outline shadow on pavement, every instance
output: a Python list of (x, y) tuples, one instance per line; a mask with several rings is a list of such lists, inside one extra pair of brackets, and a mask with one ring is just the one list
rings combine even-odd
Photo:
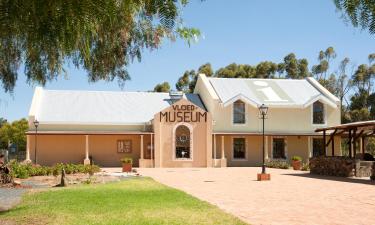
[(322, 175), (318, 175), (306, 173), (304, 174), (283, 174), (283, 175), (299, 177), (302, 177), (314, 179), (327, 180), (343, 182), (354, 183), (364, 184), (375, 185), (375, 181), (371, 181), (369, 177), (367, 178), (368, 180), (361, 178), (342, 177), (328, 176)]

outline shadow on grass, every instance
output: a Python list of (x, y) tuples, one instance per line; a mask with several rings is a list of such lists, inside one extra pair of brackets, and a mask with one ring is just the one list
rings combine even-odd
[(327, 180), (343, 182), (351, 183), (366, 184), (371, 185), (375, 185), (375, 181), (371, 181), (369, 177), (368, 180), (356, 178), (346, 177), (337, 177), (333, 176), (319, 175), (307, 173), (303, 173), (305, 174), (283, 174), (283, 175), (299, 177), (302, 177), (314, 179)]

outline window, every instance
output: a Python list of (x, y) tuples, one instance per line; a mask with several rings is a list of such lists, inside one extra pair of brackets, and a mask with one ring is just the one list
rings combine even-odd
[(246, 144), (245, 138), (233, 138), (233, 159), (245, 159), (246, 157), (246, 148), (245, 144)]
[(120, 153), (131, 153), (132, 151), (132, 140), (118, 140), (117, 143), (117, 152)]
[(313, 147), (312, 145), (313, 154), (312, 154), (314, 157), (324, 155), (324, 146), (323, 139), (321, 138), (313, 138)]
[(325, 123), (324, 114), (324, 104), (318, 101), (313, 104), (313, 124), (323, 124)]
[(273, 158), (278, 159), (286, 159), (285, 148), (285, 142), (284, 138), (274, 138), (273, 141)]
[(190, 137), (190, 130), (187, 126), (183, 125), (179, 125), (176, 129), (175, 134), (175, 158), (178, 159), (191, 159)]
[(233, 124), (245, 124), (245, 103), (241, 101), (237, 101), (233, 103)]

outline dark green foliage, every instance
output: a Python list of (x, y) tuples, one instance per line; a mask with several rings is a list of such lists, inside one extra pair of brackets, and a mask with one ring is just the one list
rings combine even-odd
[(22, 119), (14, 121), (12, 123), (4, 122), (0, 128), (0, 149), (6, 149), (8, 146), (8, 142), (16, 144), (19, 151), (25, 151), (26, 149), (26, 137), (25, 133), (27, 132), (28, 128), (28, 121), (25, 119)]
[(302, 161), (302, 158), (299, 156), (293, 156), (292, 159), (294, 161)]
[(162, 82), (164, 83), (157, 84), (154, 88), (154, 92), (169, 92), (170, 90), (170, 86), (168, 82)]
[(94, 165), (72, 164), (62, 164), (64, 163), (55, 164), (53, 167), (36, 165), (29, 163), (20, 163), (14, 160), (12, 160), (9, 164), (12, 172), (12, 176), (16, 178), (23, 178), (21, 179), (27, 178), (31, 176), (42, 176), (53, 175), (55, 176), (60, 175), (63, 168), (65, 169), (66, 174), (72, 174), (79, 173), (92, 174), (98, 172), (100, 172), (100, 168), (98, 166)]
[(200, 35), (199, 29), (182, 27), (182, 20), (180, 16), (181, 8), (187, 4), (187, 0), (132, 0), (124, 1), (108, 0), (104, 1), (90, 0), (68, 1), (58, 0), (54, 1), (46, 0), (0, 0), (0, 81), (5, 91), (12, 91), (19, 74), (17, 73), (22, 63), (25, 67), (24, 71), (28, 82), (44, 84), (48, 81), (55, 79), (65, 73), (64, 65), (71, 63), (76, 67), (85, 69), (88, 74), (88, 81), (93, 82), (100, 80), (111, 81), (116, 79), (121, 84), (130, 78), (126, 68), (134, 59), (141, 60), (141, 53), (143, 49), (153, 49), (158, 48), (164, 38), (173, 40), (179, 37), (185, 39), (189, 44)]
[(352, 24), (355, 27), (359, 27), (363, 29), (368, 29), (371, 34), (375, 34), (375, 1), (371, 0), (334, 0), (337, 9), (343, 13), (344, 19), (349, 20)]

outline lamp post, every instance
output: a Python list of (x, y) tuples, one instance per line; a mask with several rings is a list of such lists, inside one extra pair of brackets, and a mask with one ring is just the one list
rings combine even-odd
[(265, 133), (264, 135), (265, 127), (265, 116), (266, 116), (268, 111), (268, 107), (264, 104), (262, 104), (259, 108), (259, 112), (261, 116), (262, 122), (262, 131), (263, 147), (262, 145), (263, 155), (262, 172), (261, 174), (258, 174), (258, 180), (270, 180), (270, 178), (269, 174), (266, 174), (265, 156)]
[(39, 123), (39, 121), (35, 119), (34, 122), (33, 121), (36, 130), (35, 137), (34, 156), (34, 161), (36, 165), (37, 163), (37, 134)]

